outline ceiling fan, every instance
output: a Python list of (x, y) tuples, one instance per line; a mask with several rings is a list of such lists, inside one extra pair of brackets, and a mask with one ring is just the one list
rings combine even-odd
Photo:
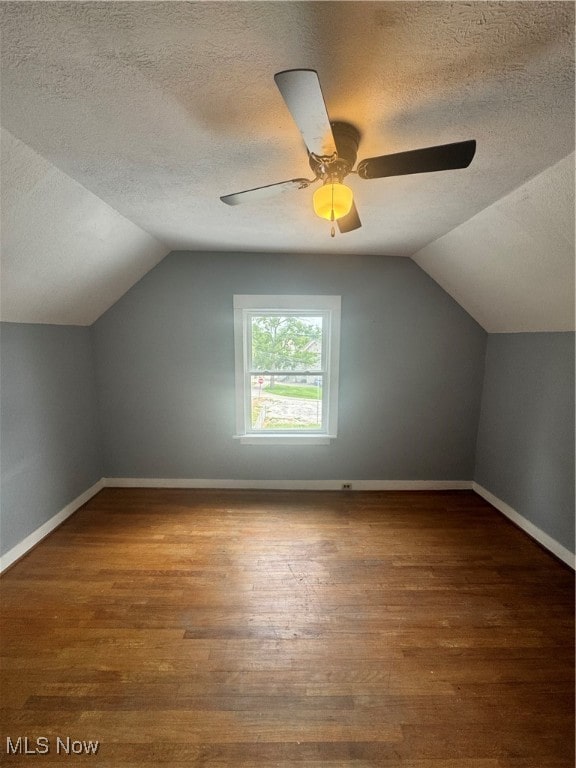
[[(343, 179), (352, 172), (364, 179), (370, 179), (469, 167), (477, 148), (475, 139), (364, 159), (353, 169), (356, 162), (360, 133), (356, 127), (346, 122), (331, 122), (324, 101), (317, 72), (309, 69), (293, 69), (277, 73), (273, 78), (303, 138), (307, 149), (311, 169), (315, 175), (313, 179), (297, 178), (220, 197), (225, 204), (232, 205), (256, 201), (295, 189), (303, 189), (320, 180), (323, 184), (314, 192), (313, 205), (317, 215), (337, 224), (340, 232), (345, 233), (362, 227), (351, 189), (343, 184)], [(334, 237), (334, 226), (330, 232)]]

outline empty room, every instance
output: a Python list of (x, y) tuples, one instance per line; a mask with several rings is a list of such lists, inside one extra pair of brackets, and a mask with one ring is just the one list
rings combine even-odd
[(574, 2), (230, 2), (0, 2), (1, 105), (0, 502), (0, 764), (115, 768), (574, 768), (575, 365), (574, 112)]

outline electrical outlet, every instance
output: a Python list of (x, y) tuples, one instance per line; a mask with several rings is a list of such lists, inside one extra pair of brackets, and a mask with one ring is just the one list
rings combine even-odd
[(342, 486), (342, 490), (352, 490), (352, 484), (350, 483), (343, 483)]

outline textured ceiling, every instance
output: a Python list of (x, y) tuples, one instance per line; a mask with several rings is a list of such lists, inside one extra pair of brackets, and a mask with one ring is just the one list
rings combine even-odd
[(168, 253), (167, 248), (10, 134), (6, 129), (1, 129), (1, 173), (2, 247), (1, 318), (14, 322), (32, 322), (79, 325), (90, 325)]
[[(574, 147), (573, 2), (523, 2), (203, 2), (1, 3), (0, 12), (2, 35), (2, 123), (8, 131), (59, 171), (162, 244), (161, 248), (372, 253), (411, 256), (571, 153)], [(362, 135), (358, 158), (474, 138), (478, 143), (477, 155), (469, 169), (369, 181), (349, 176), (363, 223), (361, 229), (330, 240), (327, 224), (313, 215), (310, 190), (301, 190), (259, 203), (229, 208), (220, 202), (219, 195), (311, 174), (300, 135), (272, 79), (275, 72), (289, 68), (317, 68), (331, 118), (356, 123)], [(70, 245), (58, 264), (79, 258)], [(13, 264), (18, 262), (17, 237), (13, 238)]]
[(574, 203), (574, 153), (417, 253), (413, 258), (489, 332), (558, 331), (574, 331)]

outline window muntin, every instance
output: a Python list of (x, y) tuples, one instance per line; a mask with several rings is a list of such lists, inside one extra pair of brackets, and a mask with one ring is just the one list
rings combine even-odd
[(236, 385), (237, 391), (237, 432), (239, 437), (270, 438), (286, 437), (288, 442), (301, 435), (307, 442), (314, 437), (335, 437), (337, 417), (340, 297), (324, 296), (235, 296)]

